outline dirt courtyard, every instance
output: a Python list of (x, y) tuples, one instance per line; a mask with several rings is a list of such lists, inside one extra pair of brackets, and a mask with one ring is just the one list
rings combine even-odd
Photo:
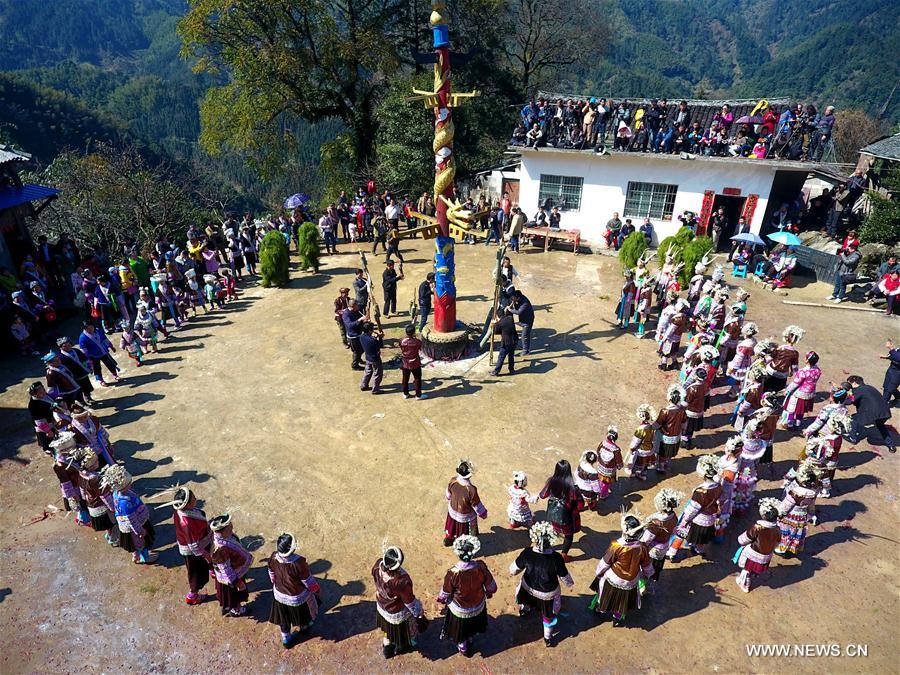
[[(539, 618), (517, 616), (508, 565), (528, 543), (527, 533), (508, 529), (506, 488), (514, 470), (525, 470), (536, 494), (560, 457), (576, 464), (583, 450), (597, 445), (610, 422), (619, 425), (622, 446), (629, 443), (637, 404), (660, 405), (672, 374), (656, 370), (654, 343), (617, 330), (613, 313), (622, 279), (615, 257), (532, 251), (513, 256), (521, 288), (536, 306), (532, 354), (519, 362), (516, 376), (491, 377), (486, 359), (424, 368), (427, 401), (403, 400), (398, 363), (387, 365), (384, 396), (363, 394), (331, 315), (339, 286), (349, 286), (359, 258), (346, 244), (314, 275), (293, 270), (289, 289), (264, 289), (248, 284), (235, 304), (192, 321), (139, 370), (127, 364), (123, 382), (98, 393), (100, 414), (145, 500), (174, 483), (190, 483), (210, 517), (226, 510), (233, 512), (236, 532), (256, 555), (250, 575), (251, 618), (222, 618), (214, 600), (192, 608), (182, 601), (188, 586), (168, 508), (153, 511), (160, 561), (144, 569), (51, 506), (61, 507), (60, 492), (48, 460), (35, 444), (27, 411), (27, 383), (41, 375), (40, 362), (17, 358), (0, 360), (2, 443), (0, 450), (0, 672), (484, 672), (896, 672), (898, 660), (898, 457), (866, 443), (844, 447), (833, 498), (818, 501), (818, 521), (800, 558), (777, 559), (750, 595), (739, 592), (733, 558), (738, 534), (753, 522), (752, 513), (734, 521), (726, 543), (712, 546), (712, 561), (691, 558), (665, 567), (659, 592), (621, 628), (595, 623), (586, 611), (596, 562), (619, 531), (619, 508), (623, 504), (651, 514), (653, 497), (662, 484), (691, 492), (696, 455), (721, 448), (732, 431), (726, 419), (733, 403), (718, 396), (692, 451), (680, 451), (666, 479), (641, 482), (621, 475), (601, 514), (585, 512), (569, 568), (577, 585), (565, 591), (556, 647), (544, 648)], [(438, 640), (439, 622), (433, 622), (415, 653), (382, 660), (370, 570), (385, 537), (403, 548), (418, 596), (433, 619), (443, 574), (456, 558), (441, 543), (446, 486), (460, 457), (476, 463), (475, 482), (490, 515), (480, 526), (483, 558), (498, 580), (499, 591), (488, 604), (491, 621), (471, 661), (456, 655), (454, 645)], [(783, 305), (783, 298), (751, 285), (748, 318), (760, 324), (760, 335), (779, 334), (788, 322), (808, 330), (800, 349), (816, 349), (824, 372), (819, 389), (856, 371), (880, 389), (886, 362), (877, 358), (887, 337), (898, 338), (898, 322), (875, 313)], [(272, 594), (264, 563), (281, 531), (293, 531), (322, 586), (324, 607), (308, 638), (289, 651), (281, 648), (277, 627), (267, 623)], [(457, 245), (459, 316), (463, 321), (482, 322), (489, 307), (494, 247)], [(409, 300), (430, 266), (431, 244), (405, 241), (406, 279), (399, 284), (400, 317), (387, 319), (386, 361), (397, 355)], [(841, 657), (748, 657), (747, 646), (755, 644), (840, 645)], [(803, 442), (780, 431), (775, 446), (777, 477), (795, 461)], [(831, 289), (815, 283), (792, 291), (790, 299), (819, 301)], [(762, 479), (756, 496), (781, 496), (780, 480)], [(384, 256), (369, 256), (371, 271), (380, 280)], [(868, 657), (847, 655), (854, 645), (866, 645)]]

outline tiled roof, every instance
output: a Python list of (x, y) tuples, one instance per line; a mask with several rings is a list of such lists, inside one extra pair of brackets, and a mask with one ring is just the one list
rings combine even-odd
[(860, 152), (872, 155), (876, 157), (900, 161), (900, 134), (896, 134), (870, 144), (860, 149)]
[(5, 145), (0, 145), (0, 165), (10, 162), (15, 161), (25, 162), (31, 160), (31, 155), (17, 151), (10, 147)]

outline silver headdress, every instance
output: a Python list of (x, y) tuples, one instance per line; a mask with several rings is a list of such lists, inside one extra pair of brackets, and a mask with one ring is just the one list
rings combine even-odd
[(697, 463), (696, 473), (704, 478), (711, 479), (718, 473), (718, 459), (715, 455), (707, 454), (699, 457)]
[(675, 490), (671, 488), (663, 488), (654, 496), (654, 506), (659, 511), (670, 511), (676, 509), (685, 497), (684, 493)]
[(539, 521), (532, 526), (529, 531), (529, 537), (533, 545), (538, 548), (544, 550), (560, 538), (559, 537), (551, 523), (546, 521)]
[(477, 554), (481, 547), (479, 539), (472, 535), (461, 535), (454, 540), (453, 549), (456, 554), (461, 560), (468, 561), (472, 559)]
[(55, 451), (57, 455), (64, 454), (68, 454), (76, 445), (74, 432), (69, 431), (60, 431), (56, 439), (50, 442), (50, 446)]
[(841, 412), (837, 412), (830, 415), (827, 422), (829, 429), (834, 433), (841, 435), (845, 435), (850, 433), (852, 419), (847, 415)]
[(710, 363), (719, 357), (719, 350), (711, 345), (703, 345), (698, 350), (701, 361), (705, 363)]
[(676, 383), (669, 386), (667, 390), (667, 400), (672, 403), (679, 403), (685, 399), (686, 393), (685, 388)]
[(763, 498), (759, 500), (758, 509), (761, 517), (769, 521), (773, 515), (776, 519), (779, 513), (780, 501), (773, 498)]
[(742, 451), (744, 445), (744, 441), (742, 437), (737, 435), (731, 437), (726, 441), (725, 446), (726, 452), (732, 454), (736, 454)]
[(133, 479), (130, 473), (126, 470), (124, 466), (117, 464), (108, 465), (101, 470), (101, 489), (109, 489), (116, 492), (120, 492), (124, 489), (126, 489), (132, 484)]
[(645, 403), (637, 407), (636, 414), (639, 420), (643, 422), (648, 421), (654, 420), (658, 414), (650, 404)]
[(743, 337), (748, 338), (753, 336), (758, 333), (758, 329), (757, 325), (753, 322), (747, 322), (744, 323), (741, 329), (741, 333)]
[(805, 330), (798, 326), (794, 325), (789, 325), (783, 330), (782, 336), (785, 341), (796, 343), (802, 339), (805, 333)]
[(519, 486), (524, 488), (527, 484), (527, 474), (522, 471), (515, 471), (512, 476), (514, 483)]

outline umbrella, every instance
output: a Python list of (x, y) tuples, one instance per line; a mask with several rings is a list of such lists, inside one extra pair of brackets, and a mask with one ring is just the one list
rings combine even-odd
[(297, 193), (287, 198), (284, 204), (284, 208), (289, 209), (297, 208), (304, 205), (311, 199), (310, 196), (304, 193)]
[(785, 231), (780, 231), (768, 235), (768, 239), (787, 246), (797, 246), (801, 244), (800, 239), (792, 233)]
[(736, 122), (738, 124), (748, 124), (755, 125), (764, 123), (764, 121), (761, 117), (757, 116), (746, 116), (746, 115), (739, 118)]
[(756, 245), (760, 245), (764, 246), (765, 242), (757, 235), (752, 233), (743, 233), (732, 237), (731, 238), (732, 241), (745, 242), (755, 246)]

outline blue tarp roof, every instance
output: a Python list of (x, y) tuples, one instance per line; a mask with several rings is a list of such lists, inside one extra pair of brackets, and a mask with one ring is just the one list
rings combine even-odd
[(60, 190), (44, 186), (30, 184), (26, 184), (19, 188), (11, 186), (0, 188), (0, 210), (11, 208), (29, 202), (44, 199), (51, 196), (59, 194)]

